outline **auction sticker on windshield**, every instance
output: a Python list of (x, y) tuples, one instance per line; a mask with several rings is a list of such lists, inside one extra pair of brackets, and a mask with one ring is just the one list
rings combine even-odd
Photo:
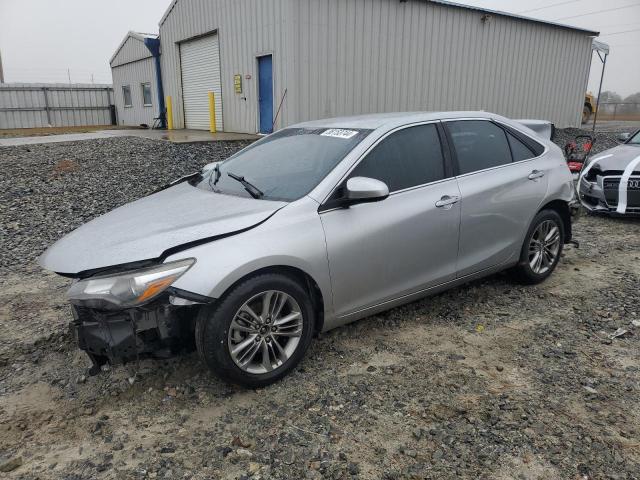
[(349, 139), (356, 135), (358, 132), (353, 130), (341, 129), (329, 129), (320, 134), (323, 136), (327, 136), (345, 139)]

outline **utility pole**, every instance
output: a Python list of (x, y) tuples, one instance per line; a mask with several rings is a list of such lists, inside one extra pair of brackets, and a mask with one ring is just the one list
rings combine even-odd
[(0, 54), (0, 84), (4, 83), (4, 77), (2, 63), (1, 51)]
[(67, 71), (68, 75), (68, 79), (70, 85), (71, 83), (70, 70), (68, 67)]
[[(602, 85), (605, 71), (606, 67), (607, 58), (609, 53), (609, 46), (601, 43), (594, 40), (594, 44), (592, 46), (592, 53), (594, 48), (598, 56), (602, 63), (602, 68), (599, 86), (598, 95), (596, 103), (596, 109), (593, 121), (592, 135), (595, 139), (595, 132), (597, 119), (599, 110), (602, 91)], [(600, 54), (604, 52), (604, 57)]]

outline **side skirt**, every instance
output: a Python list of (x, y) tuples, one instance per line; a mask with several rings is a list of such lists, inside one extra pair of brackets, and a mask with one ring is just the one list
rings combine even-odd
[(389, 300), (376, 305), (341, 316), (333, 318), (326, 318), (322, 331), (324, 332), (347, 324), (374, 314), (378, 313), (430, 296), (437, 294), (463, 284), (500, 272), (516, 265), (518, 262), (510, 261), (509, 263), (491, 267), (469, 275), (462, 277), (425, 289)]

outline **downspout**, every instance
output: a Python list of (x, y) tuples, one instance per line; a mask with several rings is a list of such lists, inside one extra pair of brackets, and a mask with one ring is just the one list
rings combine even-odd
[(155, 66), (155, 71), (159, 112), (158, 113), (158, 117), (160, 120), (160, 127), (164, 129), (166, 126), (166, 120), (164, 96), (162, 78), (160, 56), (160, 42), (159, 38), (144, 37), (144, 43), (154, 58)]

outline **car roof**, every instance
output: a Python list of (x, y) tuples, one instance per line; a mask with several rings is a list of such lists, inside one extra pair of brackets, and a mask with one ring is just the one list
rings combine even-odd
[(378, 129), (384, 127), (391, 128), (402, 125), (418, 122), (458, 118), (493, 118), (502, 120), (506, 120), (505, 118), (489, 112), (479, 111), (448, 111), (443, 112), (404, 112), (382, 113), (352, 116), (339, 117), (323, 119), (299, 123), (291, 126), (298, 128), (322, 128), (324, 127), (333, 128)]

